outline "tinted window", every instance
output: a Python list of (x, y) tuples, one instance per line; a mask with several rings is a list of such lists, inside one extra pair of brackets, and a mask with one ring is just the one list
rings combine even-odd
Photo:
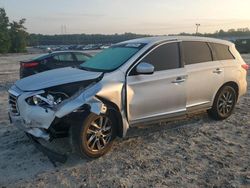
[(85, 55), (81, 53), (74, 53), (76, 57), (77, 61), (83, 62), (89, 59), (90, 57)]
[(159, 71), (164, 70), (178, 68), (180, 67), (179, 48), (178, 43), (168, 43), (170, 44), (165, 44), (161, 46), (158, 47), (145, 57), (141, 62), (146, 62), (151, 64), (154, 65), (155, 69), (155, 71)]
[(231, 53), (229, 49), (229, 46), (221, 44), (211, 43), (210, 44), (212, 47), (214, 51), (216, 60), (225, 60), (234, 59), (234, 57)]
[(54, 55), (53, 58), (54, 59), (58, 61), (64, 62), (67, 61), (74, 61), (73, 57), (72, 57), (71, 53), (64, 53), (62, 54)]
[(195, 42), (191, 41), (189, 42), (183, 42), (183, 48), (184, 60), (186, 65), (192, 64), (205, 62), (212, 61), (212, 58), (211, 51), (207, 43), (203, 42)]
[(30, 60), (38, 61), (42, 60), (50, 56), (47, 54), (43, 54), (41, 55), (33, 58)]

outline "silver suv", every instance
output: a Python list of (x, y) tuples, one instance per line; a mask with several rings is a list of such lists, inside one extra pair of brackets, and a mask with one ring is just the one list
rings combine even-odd
[(239, 97), (246, 93), (247, 87), (246, 77), (248, 66), (243, 60), (232, 43), (222, 40), (207, 38), (173, 36), (174, 37), (156, 37), (137, 39), (119, 43), (103, 51), (81, 65), (80, 69), (74, 68), (63, 68), (40, 73), (23, 79), (16, 82), (9, 91), (9, 114), (11, 122), (36, 139), (41, 138), (48, 140), (69, 135), (72, 140), (72, 145), (80, 155), (94, 158), (102, 156), (110, 149), (116, 136), (124, 137), (129, 127), (140, 124), (157, 123), (168, 120), (173, 117), (181, 116), (195, 112), (206, 110), (213, 119), (221, 120), (230, 116)]

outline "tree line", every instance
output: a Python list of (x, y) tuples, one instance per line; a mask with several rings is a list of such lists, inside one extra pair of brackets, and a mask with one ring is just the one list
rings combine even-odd
[(28, 45), (32, 46), (47, 45), (70, 45), (75, 44), (75, 45), (96, 44), (104, 44), (117, 43), (122, 41), (143, 37), (147, 37), (151, 35), (145, 35), (130, 33), (125, 33), (123, 34), (115, 34), (111, 35), (97, 34), (78, 34), (58, 35), (50, 35), (34, 34), (30, 34), (28, 37)]
[(237, 29), (230, 29), (226, 31), (222, 30), (222, 29), (213, 33), (203, 33), (205, 34), (199, 33), (194, 33), (192, 34), (183, 32), (177, 35), (198, 36), (210, 37), (217, 38), (234, 37), (241, 37), (248, 36), (248, 37), (250, 36), (250, 32), (249, 28), (239, 28)]
[[(88, 44), (100, 44), (98, 43), (104, 44), (115, 43), (127, 40), (143, 37), (148, 37), (153, 35), (146, 35), (130, 33), (125, 33), (123, 34), (104, 35), (102, 34), (79, 34), (57, 35), (50, 35), (34, 34), (30, 34), (28, 37), (28, 45), (32, 46), (47, 45), (68, 45), (77, 44), (81, 45)], [(229, 29), (228, 31), (220, 30), (213, 33), (207, 33), (203, 34), (199, 33), (182, 33), (176, 35), (195, 36), (200, 36), (218, 38), (235, 37), (239, 37), (239, 36), (243, 37), (245, 36), (250, 37), (250, 30), (247, 28), (241, 28), (237, 29)]]
[(0, 53), (4, 53), (13, 52), (17, 53), (18, 52), (25, 52), (26, 50), (27, 39), (28, 33), (26, 32), (26, 28), (24, 27), (25, 19), (22, 19), (18, 21), (14, 21), (10, 22), (8, 17), (6, 14), (5, 10), (2, 8), (0, 8)]
[[(30, 46), (49, 45), (69, 45), (76, 44), (74, 45), (95, 44), (100, 44), (98, 43), (104, 44), (115, 43), (131, 39), (132, 39), (151, 36), (149, 35), (142, 35), (131, 33), (127, 33), (123, 34), (106, 35), (98, 34), (82, 34), (60, 35), (50, 35), (34, 34), (30, 34), (28, 37), (28, 43)], [(229, 39), (231, 37), (243, 37), (243, 39), (234, 40), (233, 42), (235, 43), (236, 47), (239, 51), (241, 53), (249, 53), (250, 51), (250, 30), (247, 28), (241, 28), (237, 29), (229, 29), (228, 31), (220, 30), (213, 33), (204, 33), (206, 34), (196, 33), (191, 34), (189, 33), (181, 33), (177, 35), (194, 36), (198, 36), (218, 38), (225, 38)], [(248, 38), (249, 39), (244, 39), (244, 37)]]

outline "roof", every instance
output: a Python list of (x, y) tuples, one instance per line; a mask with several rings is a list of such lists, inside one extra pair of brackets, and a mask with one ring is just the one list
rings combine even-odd
[(140, 38), (127, 41), (123, 42), (126, 43), (140, 43), (153, 44), (161, 42), (174, 41), (174, 40), (187, 41), (197, 41), (210, 42), (224, 44), (229, 46), (233, 45), (233, 43), (225, 40), (218, 39), (205, 37), (187, 36), (159, 36), (155, 37), (152, 37)]

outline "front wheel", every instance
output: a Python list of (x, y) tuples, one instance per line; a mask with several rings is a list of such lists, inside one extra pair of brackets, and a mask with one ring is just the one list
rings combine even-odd
[(113, 142), (116, 136), (115, 125), (115, 123), (109, 115), (98, 115), (91, 113), (85, 118), (84, 122), (83, 122), (77, 126), (72, 125), (72, 136), (73, 146), (78, 153), (83, 157), (93, 158), (97, 158), (103, 155), (108, 152), (111, 148), (113, 144)]
[(209, 114), (213, 119), (220, 120), (228, 118), (232, 113), (235, 106), (237, 100), (237, 96), (236, 92), (234, 88), (230, 86), (225, 86), (221, 88), (216, 95), (212, 108), (209, 110), (208, 111)]

